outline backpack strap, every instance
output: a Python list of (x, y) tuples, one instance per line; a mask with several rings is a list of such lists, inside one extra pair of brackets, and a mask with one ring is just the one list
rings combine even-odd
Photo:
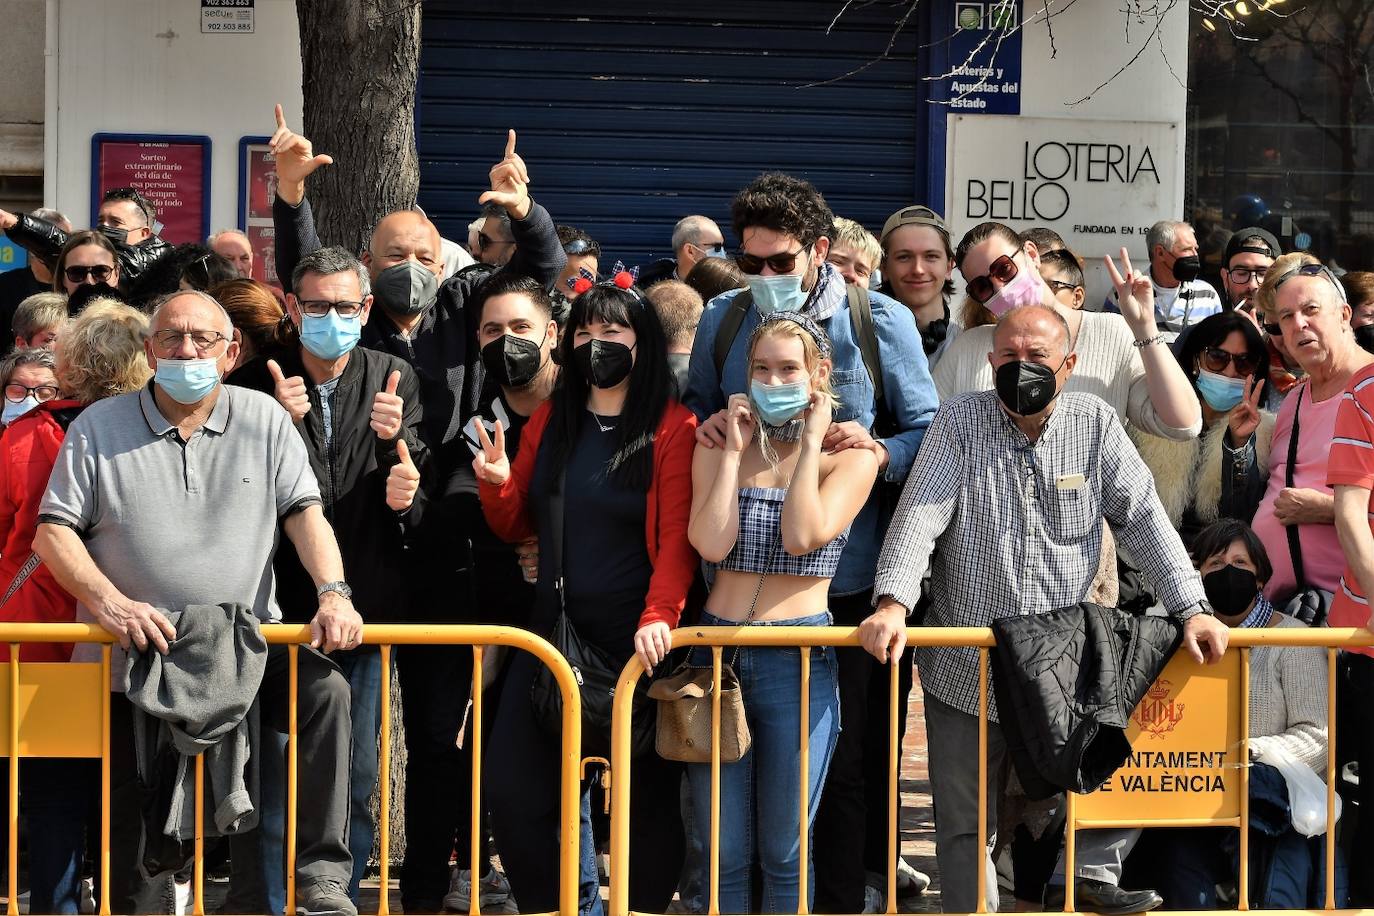
[(860, 349), (862, 358), (874, 388), (875, 396), (875, 407), (880, 407), (884, 401), (884, 388), (880, 362), (878, 344), (872, 314), (870, 297), (867, 288), (854, 284), (849, 284), (847, 290), (850, 318), (855, 340)]
[(740, 330), (752, 300), (752, 293), (746, 289), (738, 293), (731, 301), (729, 309), (723, 317), (715, 335), (713, 355), (718, 380), (723, 379), (724, 366), (730, 350)]

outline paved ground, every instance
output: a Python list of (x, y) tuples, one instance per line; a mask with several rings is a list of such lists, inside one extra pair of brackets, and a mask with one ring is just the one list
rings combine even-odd
[[(913, 867), (931, 876), (932, 885), (923, 896), (901, 905), (902, 912), (923, 913), (939, 913), (939, 879), (935, 866), (934, 820), (929, 791), (924, 719), (921, 709), (919, 685), (912, 695), (901, 767), (901, 782), (902, 806), (900, 823), (902, 851)], [(379, 900), (379, 888), (375, 877), (364, 883), (360, 903), (360, 913), (376, 913)], [(393, 879), (389, 897), (389, 905), (392, 912), (401, 912), (399, 893)], [(493, 914), (511, 911), (498, 908)]]

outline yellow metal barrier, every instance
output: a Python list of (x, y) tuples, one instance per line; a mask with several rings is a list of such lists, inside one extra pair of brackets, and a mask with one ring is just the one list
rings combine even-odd
[[(0, 756), (10, 757), (8, 796), (8, 914), (18, 914), (19, 759), (25, 757), (84, 757), (101, 759), (101, 805), (99, 885), (100, 914), (109, 914), (110, 828), (110, 728), (111, 636), (98, 626), (79, 624), (32, 624), (0, 623), (0, 643), (10, 646), (9, 678), (0, 682), (0, 716), (7, 717), (0, 732)], [(381, 843), (379, 916), (386, 916), (388, 910), (389, 854), (391, 648), (400, 645), (472, 645), (474, 653), (473, 683), (482, 685), (486, 646), (504, 646), (529, 652), (553, 672), (562, 696), (562, 743), (560, 755), (560, 836), (576, 838), (580, 835), (580, 695), (574, 674), (563, 656), (545, 640), (527, 631), (510, 627), (469, 625), (367, 625), (363, 643), (381, 646), (380, 813), (377, 828)], [(286, 815), (286, 912), (295, 913), (296, 802), (298, 785), (297, 732), (297, 671), (299, 646), (310, 641), (309, 626), (265, 624), (261, 629), (269, 644), (288, 645), (290, 669)], [(474, 884), (486, 870), (480, 830), (483, 699), (480, 689), (474, 692), (468, 732), (473, 743), (471, 867)], [(103, 643), (99, 664), (19, 662), (19, 645), (28, 643)], [(204, 888), (203, 760), (195, 758), (195, 825), (192, 911), (199, 916), (205, 913)], [(577, 914), (579, 849), (576, 840), (559, 844), (559, 914)], [(473, 888), (470, 909), (472, 916), (480, 914), (479, 895)]]
[[(673, 635), (673, 647), (708, 646), (712, 648), (713, 690), (708, 915), (719, 914), (719, 874), (720, 768), (719, 743), (722, 649), (728, 647), (859, 646), (857, 628), (823, 627), (699, 627), (676, 630)], [(1301, 646), (1327, 649), (1328, 693), (1327, 824), (1335, 825), (1336, 658), (1338, 648), (1374, 646), (1374, 634), (1364, 629), (1232, 629), (1229, 652), (1238, 652), (1238, 743), (1228, 750), (1240, 756), (1249, 736), (1249, 650), (1259, 646)], [(631, 696), (644, 671), (637, 658), (631, 658), (619, 678), (613, 715), (610, 895), (609, 916), (630, 916), (628, 874), (633, 865), (629, 840)], [(979, 649), (978, 849), (986, 849), (989, 651), (995, 644), (989, 628), (912, 627), (907, 632), (909, 646), (973, 647)], [(1240, 845), (1239, 909), (1248, 910), (1248, 766), (1241, 763), (1237, 816), (1124, 820), (1099, 816), (1092, 819), (1076, 817), (1079, 795), (1068, 794), (1065, 852), (1066, 875), (1074, 875), (1075, 827), (1196, 826), (1230, 826), (1239, 828)], [(807, 913), (808, 823), (803, 813), (807, 811), (809, 655), (804, 653), (799, 687), (801, 702), (799, 833), (801, 856), (798, 914)], [(898, 668), (891, 668), (888, 777), (889, 863), (896, 863), (899, 850), (897, 814), (900, 760), (898, 742)], [(1335, 829), (1326, 830), (1326, 910), (1263, 911), (1267, 913), (1358, 912), (1334, 909)], [(888, 867), (886, 896), (887, 914), (896, 914), (896, 869)], [(986, 912), (985, 868), (977, 868), (978, 913)], [(1179, 650), (1169, 670), (1176, 673), (1196, 665)], [(1074, 911), (1073, 880), (1068, 881), (1064, 912)]]

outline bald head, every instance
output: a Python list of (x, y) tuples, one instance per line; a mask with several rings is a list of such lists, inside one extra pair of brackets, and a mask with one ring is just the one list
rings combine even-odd
[(364, 260), (373, 279), (383, 270), (412, 258), (431, 271), (438, 278), (442, 278), (443, 264), (440, 234), (437, 228), (423, 213), (412, 209), (390, 213), (378, 223), (372, 235)]
[(1008, 349), (1023, 349), (1025, 344), (1033, 343), (1035, 348), (1060, 358), (1070, 354), (1071, 335), (1066, 320), (1055, 310), (1042, 305), (1033, 305), (1013, 309), (1005, 313), (997, 325), (994, 335), (994, 356)]
[(225, 229), (211, 236), (208, 240), (208, 246), (216, 253), (229, 260), (240, 277), (251, 278), (253, 255), (251, 244), (247, 236), (241, 231), (234, 229)]
[(214, 330), (226, 336), (232, 336), (233, 330), (232, 322), (226, 310), (218, 301), (204, 292), (189, 290), (168, 295), (155, 305), (149, 325), (150, 335), (155, 335), (158, 331), (173, 328), (192, 330)]

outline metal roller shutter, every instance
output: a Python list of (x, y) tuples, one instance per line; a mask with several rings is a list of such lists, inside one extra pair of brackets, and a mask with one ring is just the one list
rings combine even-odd
[[(807, 177), (821, 189), (836, 212), (877, 229), (892, 210), (916, 199), (918, 95), (915, 22), (901, 32), (887, 58), (879, 60), (908, 1), (851, 4), (828, 35), (825, 31), (843, 4), (839, 0), (676, 4), (578, 3), (576, 13), (564, 6), (520, 0), (448, 2), (425, 2), (418, 116), (422, 204), (450, 238), (464, 239), (490, 166), (500, 156), (507, 126), (519, 131), (518, 149), (530, 165), (533, 195), (561, 222), (584, 228), (603, 245), (603, 265), (619, 258), (636, 265), (669, 254), (671, 227), (681, 216), (699, 212), (717, 219), (732, 247), (728, 205), (736, 190), (763, 170), (780, 170)], [(877, 60), (862, 72), (829, 85), (806, 87)]]

